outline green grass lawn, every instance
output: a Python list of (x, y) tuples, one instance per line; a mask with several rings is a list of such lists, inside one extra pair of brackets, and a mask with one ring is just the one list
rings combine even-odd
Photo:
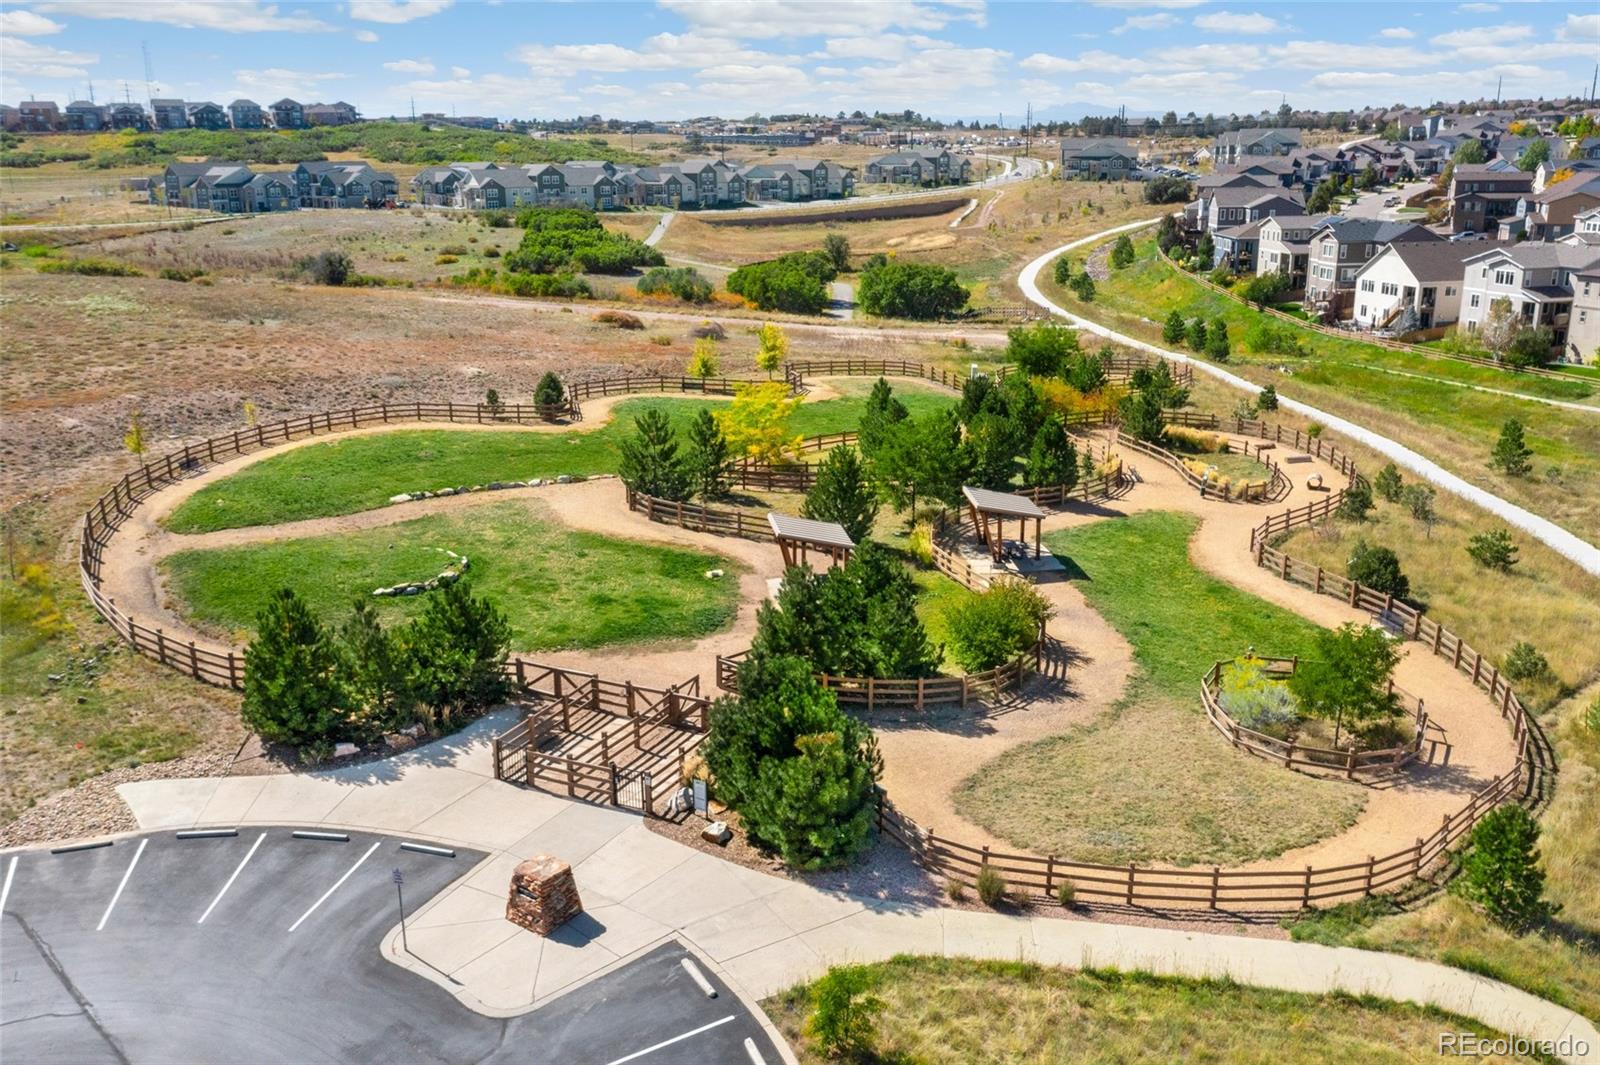
[[(373, 588), (424, 579), (440, 571), (448, 560), (438, 549), (446, 548), (471, 559), (467, 578), (474, 593), (492, 599), (509, 616), (515, 650), (533, 651), (701, 637), (730, 625), (738, 602), (734, 563), (712, 554), (621, 540), (573, 530), (543, 516), (538, 505), (510, 501), (477, 507), (457, 514), (438, 514), (362, 532), (245, 546), (183, 552), (162, 560), (169, 586), (185, 614), (208, 629), (235, 635), (250, 632), (258, 612), (275, 590), (287, 586), (302, 594), (320, 617), (338, 624), (354, 598), (369, 597)], [(425, 596), (372, 599), (387, 622), (422, 612)], [(708, 580), (703, 574), (714, 567), (728, 572), (721, 580)]]
[(1140, 670), (1121, 706), (1102, 721), (1008, 751), (964, 781), (955, 792), (957, 810), (1018, 847), (1063, 858), (1103, 862), (1160, 861), (1181, 864), (1228, 864), (1270, 857), (1335, 833), (1352, 822), (1365, 804), (1365, 792), (1357, 785), (1295, 773), (1232, 749), (1206, 724), (1198, 692), (1200, 679), (1213, 663), (1253, 648), (1263, 656), (1306, 653), (1317, 630), (1312, 623), (1200, 572), (1188, 559), (1187, 546), (1198, 520), (1182, 513), (1153, 512), (1099, 522), (1046, 536), (1050, 549), (1083, 575), (1076, 580), (1091, 605), (1131, 642)]
[[(1500, 1035), (1482, 1024), (1432, 1008), (1369, 997), (1306, 994), (1248, 987), (1226, 981), (1189, 979), (1105, 970), (1072, 970), (1024, 963), (951, 958), (899, 956), (868, 966), (885, 1007), (874, 1023), (874, 1061), (926, 1065), (995, 1065), (1024, 1062), (1055, 1065), (1188, 1062), (1239, 1065), (1313, 1061), (1333, 1065), (1379, 1065), (1436, 1060), (1439, 1032), (1473, 1032), (1487, 1039)], [(805, 1031), (814, 985), (800, 985), (761, 1003), (805, 1065), (833, 1061)], [(1478, 1060), (1542, 1060), (1499, 1057)]]
[[(633, 418), (651, 409), (663, 410), (682, 428), (702, 406), (721, 406), (726, 400), (639, 398), (619, 403), (610, 422), (597, 430), (556, 433), (520, 431), (465, 431), (446, 429), (401, 429), (388, 433), (329, 440), (270, 457), (196, 492), (171, 514), (166, 524), (174, 532), (195, 533), (354, 513), (383, 506), (396, 493), (494, 481), (615, 472), (619, 459), (618, 443), (633, 434)], [(802, 403), (790, 420), (790, 430), (798, 435), (811, 436), (855, 429), (873, 379), (845, 382), (851, 388), (844, 398)], [(893, 388), (914, 415), (954, 404), (949, 393), (897, 380)]]
[[(1600, 524), (1600, 416), (1464, 387), (1481, 386), (1532, 396), (1600, 405), (1598, 382), (1577, 374), (1559, 379), (1512, 374), (1498, 369), (1402, 351), (1304, 329), (1296, 330), (1311, 356), (1250, 355), (1239, 344), (1249, 326), (1262, 317), (1255, 309), (1204, 287), (1156, 257), (1153, 238), (1136, 241), (1137, 261), (1097, 285), (1096, 300), (1087, 304), (1042, 276), (1041, 285), (1064, 307), (1151, 342), (1161, 343), (1160, 323), (1174, 308), (1185, 316), (1226, 319), (1234, 348), (1230, 368), (1253, 381), (1275, 384), (1280, 393), (1384, 431), (1473, 482), (1556, 521), (1580, 535)], [(1509, 479), (1490, 470), (1488, 456), (1506, 418), (1522, 419), (1534, 454), (1535, 476)], [(1275, 320), (1282, 328), (1295, 329), (1293, 324)]]

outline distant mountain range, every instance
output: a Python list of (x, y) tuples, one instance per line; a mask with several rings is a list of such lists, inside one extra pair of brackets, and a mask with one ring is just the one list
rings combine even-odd
[[(1036, 109), (1033, 116), (1035, 123), (1063, 122), (1075, 122), (1087, 116), (1112, 116), (1118, 112), (1118, 106), (1089, 102), (1068, 102), (1046, 108)], [(952, 122), (958, 119), (988, 123), (996, 120), (997, 115), (977, 116), (949, 113), (929, 116), (947, 122)], [(1160, 118), (1164, 112), (1130, 109), (1125, 116), (1130, 120), (1141, 120), (1148, 117)], [(1005, 113), (1006, 125), (1014, 128), (1024, 119), (1025, 109), (1018, 109), (1014, 115), (1009, 109)]]

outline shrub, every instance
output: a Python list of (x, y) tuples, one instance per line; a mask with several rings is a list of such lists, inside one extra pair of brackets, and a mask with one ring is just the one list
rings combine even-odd
[(642, 277), (636, 286), (639, 292), (649, 295), (664, 293), (687, 302), (699, 304), (709, 302), (715, 287), (692, 267), (653, 267)]
[(546, 371), (541, 377), (536, 387), (534, 399), (536, 404), (544, 406), (554, 406), (563, 403), (566, 397), (563, 383), (560, 377), (553, 371)]
[(609, 310), (596, 313), (591, 317), (594, 322), (610, 325), (618, 329), (633, 331), (641, 330), (645, 328), (644, 322), (636, 316), (625, 312)]
[(1528, 680), (1545, 675), (1549, 672), (1548, 660), (1528, 641), (1519, 641), (1510, 648), (1503, 661), (1501, 671), (1505, 676), (1514, 681)]
[(244, 723), (269, 742), (320, 746), (333, 743), (344, 735), (349, 697), (340, 668), (340, 654), (326, 630), (295, 592), (286, 588), (275, 593), (256, 619), (256, 637), (244, 650), (244, 685), (241, 712)]
[(482, 253), (485, 258), (493, 259), (501, 257), (502, 253), (498, 248), (492, 246), (485, 249)]
[(1114, 268), (1122, 269), (1133, 264), (1136, 258), (1134, 248), (1130, 237), (1125, 233), (1118, 237), (1109, 256), (1110, 263)]
[(1085, 272), (1074, 275), (1069, 283), (1070, 288), (1077, 297), (1085, 302), (1092, 302), (1095, 295), (1095, 284), (1092, 277)]
[(1064, 879), (1057, 886), (1056, 896), (1060, 905), (1065, 908), (1073, 908), (1075, 904), (1075, 888), (1072, 882)]
[(1165, 204), (1186, 203), (1193, 199), (1193, 187), (1189, 182), (1181, 178), (1166, 176), (1161, 176), (1145, 182), (1142, 194), (1145, 202), (1151, 204)]
[(869, 536), (879, 509), (876, 496), (867, 480), (864, 466), (856, 448), (845, 445), (831, 449), (817, 468), (815, 483), (807, 493), (800, 514), (807, 519), (838, 523), (858, 545)]
[(1431, 538), (1431, 529), (1438, 519), (1433, 503), (1437, 493), (1432, 486), (1420, 483), (1413, 483), (1403, 488), (1401, 500), (1413, 519), (1423, 524), (1427, 535)]
[(503, 258), (509, 270), (527, 273), (554, 273), (581, 270), (593, 273), (620, 274), (639, 268), (665, 265), (665, 259), (657, 250), (631, 237), (606, 231), (594, 212), (583, 208), (530, 207), (518, 212), (517, 221), (525, 230), (518, 248)]
[(874, 262), (863, 270), (856, 298), (863, 311), (871, 316), (926, 320), (949, 318), (966, 308), (970, 296), (950, 269), (941, 266), (895, 261)]
[(650, 343), (657, 346), (670, 347), (674, 342), (673, 338), (667, 334), (652, 334), (649, 339)]
[(1053, 377), (1061, 375), (1069, 357), (1076, 356), (1080, 350), (1077, 331), (1054, 322), (1041, 322), (1031, 326), (1014, 327), (1007, 332), (1007, 358), (1015, 364), (1022, 373), (1031, 376)]
[(592, 298), (593, 292), (588, 282), (569, 273), (543, 274), (505, 274), (500, 284), (508, 294), (525, 298), (534, 297)]
[(945, 889), (946, 896), (953, 902), (964, 902), (967, 896), (966, 884), (958, 880), (952, 879), (946, 882)]
[(204, 275), (204, 269), (193, 268), (163, 267), (157, 275), (163, 279), (184, 283), (189, 282)]
[(1275, 302), (1289, 288), (1290, 282), (1288, 275), (1273, 270), (1252, 277), (1243, 285), (1240, 294), (1244, 299), (1262, 309)]
[(457, 263), (460, 260), (458, 256), (451, 254), (441, 254), (436, 257), (435, 262), (436, 265), (448, 265)]
[(1299, 720), (1298, 707), (1285, 683), (1270, 679), (1264, 672), (1264, 661), (1252, 654), (1223, 666), (1219, 680), (1218, 702), (1229, 717), (1245, 728), (1281, 736), (1286, 728)]
[(980, 869), (976, 879), (976, 887), (980, 900), (987, 906), (996, 907), (1006, 900), (1008, 886), (1003, 876), (991, 866), (985, 864)]
[(874, 1018), (887, 1007), (883, 1000), (870, 994), (877, 981), (875, 973), (864, 965), (845, 965), (830, 969), (812, 988), (812, 1012), (806, 1023), (806, 1029), (827, 1056), (839, 1058), (863, 1058), (870, 1055), (873, 1042)]
[(1346, 576), (1350, 579), (1380, 592), (1402, 599), (1409, 595), (1409, 579), (1402, 573), (1396, 554), (1389, 548), (1370, 544), (1363, 539), (1358, 539), (1347, 561)]
[(1390, 503), (1398, 503), (1401, 499), (1404, 486), (1401, 476), (1396, 465), (1390, 461), (1375, 476), (1372, 483), (1373, 488), (1377, 495)]
[(1032, 646), (1039, 637), (1041, 627), (1053, 613), (1051, 606), (1030, 582), (1019, 578), (1000, 577), (993, 581), (988, 589), (960, 600), (947, 612), (946, 623), (951, 645), (951, 655), (964, 671), (975, 673), (998, 666)]
[(1357, 479), (1345, 490), (1335, 511), (1335, 516), (1340, 520), (1359, 523), (1365, 521), (1374, 507), (1371, 487), (1364, 481)]
[(1543, 921), (1552, 907), (1543, 899), (1544, 875), (1539, 866), (1538, 842), (1540, 831), (1537, 821), (1522, 806), (1511, 804), (1494, 809), (1475, 825), (1470, 836), (1470, 848), (1463, 859), (1460, 889), (1462, 894), (1481, 905), (1494, 921), (1513, 930), (1522, 930)]
[(1294, 327), (1265, 317), (1261, 317), (1249, 323), (1241, 337), (1241, 344), (1246, 350), (1256, 354), (1274, 354), (1303, 356), (1309, 353)]
[(38, 267), (39, 272), (98, 276), (142, 276), (141, 271), (129, 265), (102, 258), (80, 258), (48, 261), (41, 262)]
[(334, 250), (326, 250), (301, 261), (300, 268), (313, 283), (334, 286), (340, 286), (346, 283), (353, 271), (353, 263), (350, 257), (342, 251)]
[(826, 285), (838, 275), (830, 257), (821, 252), (798, 252), (738, 268), (729, 275), (726, 284), (729, 291), (743, 297), (762, 310), (774, 310), (799, 314), (819, 314), (829, 303)]
[(1518, 550), (1514, 543), (1508, 530), (1497, 529), (1486, 533), (1476, 534), (1470, 537), (1467, 546), (1468, 553), (1477, 563), (1489, 569), (1508, 574), (1518, 561)]

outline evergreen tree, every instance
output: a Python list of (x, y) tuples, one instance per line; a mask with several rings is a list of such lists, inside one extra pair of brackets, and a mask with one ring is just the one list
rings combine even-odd
[(967, 377), (962, 383), (961, 397), (956, 408), (957, 415), (962, 423), (969, 423), (981, 412), (985, 410), (991, 396), (996, 390), (994, 379), (986, 374), (978, 374)]
[(1131, 265), (1136, 260), (1135, 251), (1130, 237), (1125, 233), (1117, 238), (1109, 257), (1111, 265), (1116, 268), (1121, 269)]
[(1426, 535), (1431, 539), (1431, 530), (1438, 520), (1433, 501), (1436, 496), (1436, 490), (1431, 486), (1420, 483), (1414, 483), (1407, 486), (1402, 493), (1402, 501), (1413, 518), (1424, 525)]
[(1230, 352), (1230, 344), (1227, 325), (1223, 319), (1215, 318), (1207, 332), (1205, 349), (1206, 355), (1219, 362), (1227, 362)]
[(1338, 519), (1351, 522), (1362, 522), (1366, 520), (1374, 506), (1371, 487), (1363, 481), (1357, 480), (1346, 489), (1335, 511), (1335, 515)]
[(561, 379), (553, 371), (548, 371), (540, 378), (535, 391), (535, 403), (542, 406), (553, 406), (562, 404), (565, 400), (565, 392)]
[(1158, 397), (1148, 391), (1138, 391), (1122, 398), (1118, 408), (1123, 430), (1136, 439), (1153, 444), (1159, 444), (1164, 438), (1163, 408)]
[(1189, 347), (1196, 352), (1205, 352), (1207, 342), (1207, 328), (1204, 319), (1198, 316), (1189, 322), (1187, 333), (1187, 342)]
[(302, 599), (287, 587), (274, 594), (256, 618), (256, 636), (244, 652), (243, 722), (268, 742), (298, 745), (328, 745), (344, 737), (351, 700), (338, 649)]
[(840, 233), (830, 233), (824, 237), (823, 248), (837, 274), (849, 271), (851, 251), (848, 239)]
[(1264, 412), (1275, 411), (1280, 407), (1274, 383), (1267, 383), (1257, 396), (1256, 405), (1257, 409)]
[(409, 683), (422, 702), (449, 713), (453, 709), (476, 711), (503, 701), (512, 689), (505, 671), (512, 631), (506, 617), (489, 599), (473, 598), (466, 584), (459, 582), (444, 585), (428, 596), (424, 611), (405, 631), (405, 642), (410, 671)]
[(1212, 266), (1216, 259), (1214, 239), (1209, 229), (1202, 234), (1196, 245), (1195, 257), (1199, 261), (1200, 269), (1208, 269)]
[(1405, 599), (1410, 592), (1409, 579), (1403, 574), (1396, 554), (1389, 548), (1370, 544), (1364, 540), (1357, 540), (1347, 561), (1346, 572), (1347, 577), (1380, 593), (1392, 595), (1398, 599)]
[(1077, 331), (1055, 322), (1042, 322), (1032, 326), (1016, 327), (1008, 331), (1007, 357), (1026, 375), (1033, 376), (1053, 377), (1061, 375), (1065, 361), (1080, 351)]
[(891, 386), (881, 376), (875, 383), (868, 397), (859, 423), (857, 442), (862, 454), (870, 459), (882, 443), (891, 426), (910, 417), (909, 413), (903, 402), (893, 396)]
[(1508, 574), (1518, 562), (1518, 550), (1507, 529), (1497, 529), (1488, 532), (1474, 535), (1468, 541), (1467, 550), (1470, 556), (1479, 564), (1489, 569)]
[(1513, 930), (1523, 930), (1548, 918), (1551, 908), (1543, 898), (1544, 874), (1539, 866), (1538, 840), (1540, 833), (1538, 822), (1521, 806), (1507, 803), (1490, 812), (1473, 828), (1470, 838), (1471, 846), (1462, 862), (1461, 893), (1483, 906), (1493, 920)]
[(1068, 285), (1072, 276), (1070, 259), (1066, 255), (1062, 255), (1054, 261), (1052, 272), (1053, 279), (1056, 284), (1064, 287)]
[(1532, 451), (1526, 444), (1523, 424), (1517, 419), (1513, 418), (1505, 421), (1491, 455), (1491, 466), (1510, 476), (1524, 476), (1530, 472)]
[(1163, 325), (1162, 338), (1165, 343), (1172, 344), (1182, 343), (1186, 335), (1186, 323), (1181, 313), (1175, 307), (1169, 314)]
[(1060, 485), (1069, 491), (1077, 482), (1077, 452), (1060, 416), (1052, 414), (1034, 436), (1027, 458), (1024, 483), (1034, 487)]
[(674, 431), (666, 414), (658, 409), (650, 409), (635, 418), (636, 434), (620, 443), (619, 476), (631, 490), (661, 499), (680, 501), (688, 499), (690, 486)]
[(691, 421), (687, 434), (687, 451), (684, 457), (683, 468), (689, 489), (704, 501), (721, 498), (728, 493), (735, 463), (730, 447), (716, 419), (709, 408), (701, 407)]
[(967, 434), (961, 445), (965, 458), (962, 463), (974, 485), (993, 490), (1002, 491), (1009, 487), (1017, 471), (1017, 457), (1021, 443), (1013, 423), (1003, 415), (992, 413), (981, 413), (968, 422)]
[(943, 410), (895, 423), (873, 459), (872, 470), (874, 482), (882, 496), (899, 509), (908, 506), (913, 498), (938, 501), (950, 506), (959, 505), (961, 487), (966, 475), (961, 446), (961, 428), (953, 410)]
[(853, 541), (858, 544), (867, 539), (872, 529), (879, 507), (869, 483), (859, 454), (854, 447), (842, 446), (832, 449), (818, 466), (815, 483), (806, 495), (801, 512), (803, 517), (814, 520), (835, 522), (842, 526)]
[(1085, 271), (1072, 276), (1069, 282), (1069, 286), (1076, 296), (1085, 302), (1092, 302), (1095, 296), (1096, 287), (1093, 278)]
[(348, 687), (355, 707), (360, 711), (367, 732), (375, 734), (400, 728), (409, 722), (415, 701), (408, 678), (408, 665), (401, 641), (381, 627), (374, 606), (367, 599), (356, 599), (353, 604), (352, 614), (339, 631), (339, 642), (347, 672)]
[(1373, 488), (1378, 496), (1391, 503), (1396, 503), (1400, 501), (1404, 484), (1397, 467), (1393, 462), (1389, 462), (1376, 474), (1373, 480)]

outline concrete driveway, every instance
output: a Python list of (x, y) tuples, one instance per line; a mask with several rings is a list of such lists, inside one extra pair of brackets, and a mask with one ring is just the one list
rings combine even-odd
[[(760, 1022), (709, 966), (698, 971), (717, 997), (709, 997), (683, 962), (701, 964), (679, 942), (661, 942), (519, 1016), (496, 1017), (469, 1010), (450, 993), (449, 978), (426, 979), (383, 956), (405, 950), (383, 938), (398, 923), (397, 869), (414, 923), (417, 909), (480, 862), (484, 853), (459, 849), (452, 855), (403, 848), (398, 837), (352, 832), (344, 839), (305, 838), (284, 827), (251, 827), (232, 835), (187, 838), (168, 832), (65, 853), (27, 852), (4, 857), (0, 1011), (6, 1060), (21, 1062), (501, 1062), (778, 1062), (785, 1059)], [(554, 951), (565, 937), (583, 937), (592, 918), (580, 917), (544, 940), (500, 918), (448, 929), (462, 943), (519, 938)], [(541, 967), (536, 956), (526, 970), (530, 986)], [(429, 936), (425, 921), (407, 936)]]

